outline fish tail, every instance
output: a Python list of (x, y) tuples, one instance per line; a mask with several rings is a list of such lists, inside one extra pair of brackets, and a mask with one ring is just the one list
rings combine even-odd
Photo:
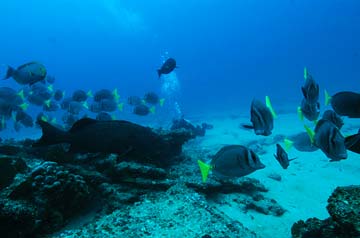
[(40, 120), (36, 123), (38, 123), (42, 130), (42, 135), (40, 139), (32, 145), (35, 146), (44, 146), (62, 143), (67, 142), (68, 134), (67, 132), (60, 129), (52, 125), (48, 122), (42, 121), (44, 120)]
[(204, 184), (207, 180), (209, 173), (212, 168), (211, 169), (211, 165), (207, 164), (204, 162), (200, 160), (197, 161), (199, 166), (202, 177), (202, 180)]
[(93, 95), (92, 90), (90, 90), (87, 92), (87, 96), (91, 98), (93, 98)]
[(329, 105), (330, 101), (331, 101), (331, 97), (328, 93), (327, 90), (324, 90), (325, 100), (325, 106)]
[(277, 116), (272, 106), (269, 96), (267, 96), (265, 97), (266, 103), (266, 105), (269, 109), (274, 119), (278, 117)]
[(160, 69), (157, 70), (158, 76), (160, 78), (162, 74)]
[(155, 106), (154, 106), (150, 108), (149, 111), (153, 114), (155, 114)]
[(299, 106), (297, 109), (298, 116), (301, 121), (305, 120), (304, 119), (304, 115), (303, 115), (301, 107)]
[(23, 101), (25, 98), (24, 94), (24, 90), (22, 88), (17, 94)]
[(311, 128), (306, 125), (304, 125), (304, 127), (309, 137), (312, 144), (314, 144), (314, 139), (315, 133)]
[(53, 92), (54, 91), (53, 86), (52, 84), (48, 86), (47, 89), (51, 92)]
[(123, 111), (124, 103), (119, 103), (117, 106), (120, 112), (121, 111), (122, 112)]
[(159, 105), (162, 107), (163, 106), (165, 102), (165, 98), (161, 98), (159, 101)]
[(306, 67), (304, 67), (304, 80), (306, 80), (308, 76), (308, 72)]
[(5, 80), (13, 76), (16, 70), (10, 66), (6, 66), (8, 67), (7, 70), (5, 77), (3, 79)]
[(20, 108), (25, 111), (28, 109), (29, 105), (28, 103), (23, 103), (19, 105)]
[(285, 151), (287, 152), (291, 149), (294, 143), (293, 141), (286, 138), (284, 139)]

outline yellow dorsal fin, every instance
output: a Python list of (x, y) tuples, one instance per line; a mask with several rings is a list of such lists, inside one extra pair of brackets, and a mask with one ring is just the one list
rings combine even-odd
[(205, 183), (207, 180), (209, 173), (212, 168), (211, 165), (205, 163), (200, 160), (197, 161), (199, 166), (202, 178), (203, 183)]
[(324, 90), (325, 102), (325, 106), (329, 105), (331, 100), (331, 96), (328, 94), (327, 90)]
[(300, 105), (297, 109), (297, 113), (300, 120), (303, 121), (304, 120), (304, 116), (302, 112)]
[(286, 138), (284, 139), (285, 151), (287, 151), (288, 152), (292, 147), (294, 143), (292, 140)]
[(304, 125), (304, 127), (309, 137), (312, 144), (314, 144), (314, 139), (315, 133), (311, 128), (306, 125)]
[(272, 106), (269, 96), (267, 96), (265, 97), (266, 105), (269, 109), (274, 119), (278, 117), (277, 116)]

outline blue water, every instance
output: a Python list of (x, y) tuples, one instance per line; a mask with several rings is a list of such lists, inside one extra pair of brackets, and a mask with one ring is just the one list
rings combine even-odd
[[(175, 73), (175, 78), (180, 82), (179, 101), (182, 112), (189, 117), (194, 114), (247, 108), (254, 97), (263, 98), (266, 94), (271, 97), (275, 106), (284, 102), (294, 102), (294, 112), (302, 97), (300, 87), (303, 83), (303, 67), (307, 67), (322, 89), (326, 88), (332, 93), (343, 90), (360, 91), (360, 1), (356, 0), (221, 0), (126, 0), (122, 1), (108, 0), (104, 1), (42, 0), (21, 1), (17, 0), (2, 0), (0, 4), (0, 63), (15, 66), (34, 60), (41, 62), (46, 66), (49, 74), (56, 77), (55, 87), (71, 92), (76, 89), (93, 90), (104, 88), (117, 88), (123, 99), (130, 95), (142, 95), (149, 91), (160, 92), (162, 81), (158, 79), (156, 71), (161, 65), (164, 53), (176, 59), (179, 67)], [(1, 81), (1, 86), (20, 87), (13, 80)]]

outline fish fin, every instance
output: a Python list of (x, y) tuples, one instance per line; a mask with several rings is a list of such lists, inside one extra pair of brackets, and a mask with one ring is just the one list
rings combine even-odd
[(149, 109), (150, 113), (155, 114), (155, 106), (153, 106)]
[(145, 105), (146, 103), (146, 102), (143, 98), (141, 101), (141, 104)]
[(87, 96), (93, 98), (93, 95), (92, 90), (90, 90), (87, 92)]
[(42, 135), (40, 139), (32, 145), (35, 146), (44, 146), (56, 144), (63, 143), (67, 142), (67, 137), (68, 133), (52, 125), (48, 122), (42, 120), (38, 120), (37, 124), (38, 123), (42, 130)]
[(314, 125), (316, 126), (318, 122), (317, 118), (316, 120), (313, 121)]
[(44, 103), (49, 109), (51, 101), (50, 99), (49, 99), (45, 101)]
[(241, 124), (242, 127), (246, 129), (254, 129), (254, 126), (249, 124)]
[(209, 173), (212, 168), (211, 165), (207, 164), (200, 160), (197, 161), (199, 166), (202, 177), (202, 181), (204, 184), (207, 180)]
[(115, 88), (112, 93), (116, 102), (118, 102), (120, 98), (119, 93), (118, 95), (118, 90), (119, 89)]
[(10, 66), (6, 66), (8, 67), (7, 70), (5, 77), (2, 79), (4, 80), (8, 79), (13, 76), (16, 71), (17, 70), (13, 68)]
[(269, 96), (267, 96), (265, 97), (266, 103), (266, 105), (269, 109), (274, 119), (278, 117), (277, 116), (272, 106)]
[(25, 111), (28, 109), (29, 105), (28, 103), (21, 103), (23, 104), (19, 105), (20, 108)]
[(87, 101), (86, 101), (82, 103), (83, 107), (88, 110), (89, 108)]
[(304, 67), (304, 72), (303, 70), (304, 74), (304, 80), (306, 80), (308, 76), (308, 71), (306, 67)]
[(71, 133), (76, 132), (76, 131), (81, 129), (87, 126), (98, 122), (97, 120), (89, 118), (83, 118), (81, 119), (74, 123), (74, 124), (69, 131)]
[(2, 116), (1, 118), (0, 129), (5, 129), (6, 127), (6, 123), (5, 116)]
[(302, 112), (300, 105), (298, 108), (297, 106), (297, 111), (299, 119), (302, 121), (304, 120), (304, 116)]
[(123, 111), (124, 103), (119, 103), (117, 106), (120, 112), (121, 111), (122, 112)]
[(45, 122), (48, 122), (48, 118), (47, 117), (43, 115), (42, 117), (41, 115), (41, 120)]
[(51, 124), (56, 124), (57, 120), (55, 117), (51, 119), (53, 120), (50, 121)]
[(284, 139), (285, 151), (287, 152), (291, 149), (294, 143), (293, 141), (286, 138)]
[(160, 78), (162, 74), (160, 69), (157, 70), (158, 76)]
[(53, 86), (52, 84), (48, 86), (47, 89), (51, 92), (53, 92), (54, 91)]
[(117, 119), (116, 115), (111, 115), (112, 120), (117, 120)]
[(325, 106), (328, 106), (329, 105), (331, 100), (331, 96), (328, 94), (327, 90), (324, 90), (325, 100)]
[(25, 98), (24, 94), (24, 90), (22, 88), (17, 94), (23, 101)]
[(313, 143), (314, 145), (314, 139), (315, 133), (311, 128), (306, 125), (304, 125), (304, 127), (310, 139), (312, 145)]
[(297, 159), (299, 157), (294, 157), (296, 158), (289, 159), (289, 161), (292, 161)]
[(162, 107), (164, 105), (165, 99), (166, 98), (161, 98), (159, 101), (159, 105)]

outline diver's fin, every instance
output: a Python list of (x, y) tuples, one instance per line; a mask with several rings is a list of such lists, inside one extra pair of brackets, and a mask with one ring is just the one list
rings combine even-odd
[(272, 106), (269, 96), (267, 96), (265, 97), (266, 103), (266, 105), (269, 109), (274, 119), (278, 117), (277, 116)]
[(5, 77), (2, 79), (5, 80), (13, 76), (16, 70), (10, 66), (6, 66), (8, 67)]
[(38, 123), (40, 126), (42, 130), (42, 135), (40, 139), (38, 141), (33, 144), (33, 146), (44, 146), (62, 143), (66, 143), (67, 141), (67, 137), (68, 133), (54, 126), (49, 123), (39, 119)]
[(286, 138), (284, 140), (284, 145), (286, 153), (287, 152), (291, 149), (294, 143), (293, 141)]
[(304, 115), (303, 115), (301, 107), (299, 106), (297, 109), (297, 113), (300, 120), (303, 121), (304, 119)]
[(325, 106), (329, 105), (331, 100), (331, 96), (328, 94), (327, 90), (324, 90), (325, 100)]
[(304, 127), (309, 137), (312, 144), (314, 144), (314, 139), (315, 133), (311, 128), (306, 125), (304, 125)]
[(211, 166), (205, 163), (200, 160), (197, 161), (199, 166), (202, 177), (203, 184), (204, 183), (207, 181), (207, 178), (211, 169)]

